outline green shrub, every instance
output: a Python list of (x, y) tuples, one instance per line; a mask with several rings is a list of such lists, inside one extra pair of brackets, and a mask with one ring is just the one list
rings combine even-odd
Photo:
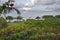
[(7, 27), (7, 23), (5, 19), (4, 18), (0, 18), (0, 28), (2, 28)]

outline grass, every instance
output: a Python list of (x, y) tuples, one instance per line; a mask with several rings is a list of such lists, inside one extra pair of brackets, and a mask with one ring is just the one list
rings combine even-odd
[(4, 28), (0, 30), (0, 36), (1, 34), (0, 39), (1, 40), (60, 40), (60, 20), (55, 19), (57, 20), (50, 20), (52, 19), (48, 20), (36, 20), (32, 19), (28, 19), (25, 21), (18, 22), (8, 23), (8, 27)]

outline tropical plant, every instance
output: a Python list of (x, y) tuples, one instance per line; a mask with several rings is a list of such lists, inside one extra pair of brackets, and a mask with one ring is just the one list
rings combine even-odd
[(60, 15), (56, 15), (55, 17), (59, 19), (60, 19)]
[(7, 27), (7, 23), (5, 19), (0, 17), (0, 29), (3, 28)]
[(9, 20), (10, 23), (12, 19), (13, 21), (13, 17), (11, 16), (7, 16), (6, 19)]
[(11, 3), (10, 5), (10, 2), (15, 2), (11, 0), (8, 0), (8, 2), (5, 2), (0, 8), (0, 13), (4, 14), (5, 18), (7, 13), (8, 13), (13, 9), (18, 13), (16, 14), (20, 15), (20, 12), (17, 8), (13, 7), (15, 5)]
[(39, 20), (40, 18), (38, 15), (35, 19)]
[(18, 21), (22, 19), (22, 17), (21, 16), (17, 16), (16, 20), (17, 18), (17, 22)]
[(40, 20), (30, 19), (25, 20), (27, 21), (22, 21), (18, 23), (17, 22), (15, 23), (16, 22), (8, 23), (9, 24), (8, 27), (4, 28), (1, 30), (0, 31), (0, 40), (60, 40), (60, 20), (56, 19), (55, 21), (55, 19), (49, 20), (51, 19), (47, 20)]

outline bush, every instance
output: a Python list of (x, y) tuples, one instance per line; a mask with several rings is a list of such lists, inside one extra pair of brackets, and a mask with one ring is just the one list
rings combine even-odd
[(0, 18), (0, 28), (2, 28), (7, 27), (7, 23), (5, 19), (4, 18)]

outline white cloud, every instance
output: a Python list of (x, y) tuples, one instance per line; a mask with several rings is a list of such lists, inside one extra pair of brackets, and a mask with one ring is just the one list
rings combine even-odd
[(48, 4), (53, 4), (57, 1), (55, 0), (30, 0), (30, 2), (28, 3), (26, 3), (25, 7), (33, 7), (35, 5), (48, 5), (46, 4), (50, 5)]
[(34, 6), (34, 1), (36, 0), (30, 0), (30, 2), (27, 2), (25, 5), (25, 7), (29, 7), (30, 8)]
[[(34, 11), (32, 10), (44, 11), (42, 12), (47, 11), (55, 11), (55, 10), (60, 8), (59, 0), (31, 0), (30, 2), (26, 4), (28, 6), (25, 6), (31, 8), (30, 10)], [(33, 8), (30, 7), (35, 6)]]
[(1, 5), (9, 0), (0, 0), (0, 5)]
[(35, 3), (38, 4), (43, 4), (41, 5), (49, 4), (53, 4), (57, 1), (55, 0), (35, 0)]
[(26, 11), (33, 9), (32, 8), (30, 8), (34, 6), (34, 0), (29, 0), (29, 2), (27, 2), (23, 8), (23, 10), (27, 10)]
[(22, 9), (27, 11), (32, 9), (30, 8), (25, 8), (27, 7), (24, 8)]

